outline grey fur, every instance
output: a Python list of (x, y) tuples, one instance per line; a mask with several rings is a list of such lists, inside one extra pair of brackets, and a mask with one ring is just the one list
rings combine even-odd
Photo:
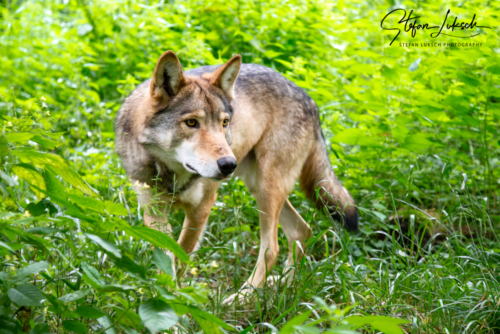
[[(314, 189), (319, 186), (323, 178), (329, 179), (332, 185), (324, 188), (331, 194), (339, 199), (325, 201), (331, 214), (338, 218), (343, 218), (349, 229), (357, 228), (357, 211), (353, 206), (346, 208), (347, 204), (354, 202), (350, 196), (341, 192), (342, 187), (331, 169), (321, 129), (318, 109), (315, 103), (305, 91), (279, 73), (267, 67), (253, 64), (242, 64), (234, 87), (235, 101), (230, 101), (221, 90), (214, 87), (201, 87), (199, 83), (208, 82), (206, 75), (213, 72), (220, 66), (206, 66), (187, 71), (183, 74), (187, 80), (193, 79), (190, 84), (192, 92), (183, 93), (183, 88), (170, 102), (166, 108), (157, 112), (145, 122), (143, 131), (135, 131), (133, 125), (136, 121), (140, 104), (149, 94), (150, 79), (139, 85), (127, 98), (118, 113), (115, 126), (116, 136), (116, 150), (122, 159), (124, 167), (131, 178), (152, 186), (157, 185), (162, 191), (172, 192), (174, 188), (174, 167), (158, 159), (155, 152), (155, 136), (163, 132), (176, 133), (177, 118), (195, 109), (203, 109), (208, 118), (216, 120), (221, 110), (216, 110), (216, 105), (222, 105), (224, 110), (232, 118), (241, 112), (241, 108), (249, 108), (256, 111), (266, 111), (269, 115), (259, 115), (263, 121), (276, 138), (283, 138), (293, 149), (294, 141), (293, 136), (304, 136), (308, 133), (313, 133), (316, 142), (301, 171), (312, 175), (302, 175), (301, 182), (309, 197), (315, 201)], [(179, 191), (186, 190), (200, 175), (193, 175), (177, 187)], [(259, 160), (259, 153), (250, 148), (237, 160), (241, 161), (250, 151)], [(284, 162), (288, 157), (284, 149), (283, 155), (277, 155), (273, 158)], [(174, 148), (183, 141), (175, 136), (171, 144)], [(226, 138), (229, 145), (231, 144), (231, 124)], [(162, 181), (157, 184), (151, 180), (159, 177)], [(339, 208), (335, 207), (338, 200), (343, 213), (339, 213)], [(251, 102), (245, 104), (239, 104), (242, 100)]]

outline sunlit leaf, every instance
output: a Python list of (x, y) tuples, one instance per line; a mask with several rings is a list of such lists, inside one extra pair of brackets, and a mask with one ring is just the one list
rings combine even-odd
[(433, 146), (433, 143), (429, 140), (427, 139), (427, 135), (424, 133), (416, 133), (418, 134), (411, 135), (405, 138), (405, 142), (401, 145), (406, 149), (412, 151), (421, 151)]
[(127, 210), (122, 204), (116, 203), (110, 201), (106, 201), (105, 204), (106, 211), (111, 214), (118, 215), (127, 215), (129, 214)]
[(34, 133), (22, 132), (20, 133), (8, 133), (4, 136), (6, 136), (8, 141), (11, 142), (16, 142), (24, 145), (25, 144), (32, 138), (36, 135)]
[[(43, 177), (39, 174), (37, 170), (31, 166), (26, 164), (19, 164), (11, 168), (16, 173), (18, 177), (35, 186), (43, 190), (46, 190), (46, 186)], [(34, 187), (33, 190), (39, 199), (46, 197), (44, 193), (40, 192)]]

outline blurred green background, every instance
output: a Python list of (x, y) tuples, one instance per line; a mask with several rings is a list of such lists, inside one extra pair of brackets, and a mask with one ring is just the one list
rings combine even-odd
[[(298, 190), (289, 197), (318, 236), (309, 246), (308, 268), (297, 278), (296, 291), (284, 290), (285, 300), (265, 289), (261, 292), (268, 310), (247, 315), (221, 308), (220, 299), (243, 282), (256, 260), (258, 225), (255, 202), (238, 179), (223, 184), (203, 242), (185, 284), (205, 283), (209, 298), (197, 300), (203, 309), (242, 329), (265, 332), (273, 330), (256, 324), (269, 323), (279, 328), (308, 305), (328, 314), (313, 298), (317, 296), (340, 308), (354, 306), (353, 314), (389, 315), (409, 320), (407, 332), (438, 333), (478, 332), (493, 333), (498, 323), (499, 292), (498, 247), (500, 164), (500, 86), (499, 29), (500, 3), (496, 1), (169, 1), (0, 1), (0, 124), (3, 134), (0, 141), (1, 178), (0, 231), (5, 246), (0, 253), (3, 268), (2, 320), (16, 318), (22, 328), (18, 305), (6, 293), (23, 281), (8, 283), (19, 269), (38, 261), (47, 261), (46, 275), (64, 277), (68, 284), (44, 277), (43, 293), (58, 296), (83, 289), (81, 262), (87, 261), (107, 277), (106, 282), (143, 286), (145, 296), (158, 296), (151, 282), (124, 273), (139, 269), (101, 258), (108, 250), (100, 244), (87, 243), (82, 233), (92, 233), (114, 244), (149, 275), (156, 274), (151, 248), (121, 224), (135, 226), (141, 223), (137, 199), (114, 151), (113, 120), (122, 102), (135, 86), (151, 76), (158, 57), (166, 50), (175, 51), (185, 69), (221, 63), (240, 53), (245, 63), (259, 63), (275, 69), (307, 91), (318, 104), (332, 165), (340, 180), (353, 195), (361, 211), (360, 233), (349, 236), (309, 203)], [(108, 296), (100, 290), (73, 305), (44, 302), (49, 311), (38, 305), (28, 316), (31, 329), (38, 323), (69, 331), (77, 321), (96, 333), (113, 324), (118, 332), (142, 326), (137, 309), (144, 296), (124, 289)], [(493, 29), (454, 32), (458, 35), (480, 33), (474, 38), (429, 37), (429, 32), (417, 31), (415, 38), (403, 31), (391, 47), (395, 32), (381, 30), (380, 20), (394, 8), (413, 9), (423, 23), (441, 24), (448, 9), (462, 21), (470, 21), (475, 13), (477, 23)], [(104, 309), (111, 322), (107, 325), (74, 313), (79, 302)], [(398, 43), (465, 42), (481, 43), (480, 47), (402, 47)], [(57, 228), (57, 232), (32, 233), (40, 245), (33, 245), (26, 228)], [(175, 236), (180, 232), (183, 213), (171, 212)], [(186, 319), (183, 325), (187, 332), (200, 331), (200, 325)], [(121, 294), (133, 298), (132, 307), (112, 296)], [(49, 163), (31, 152), (63, 158)], [(280, 247), (285, 257), (287, 244), (280, 233)], [(42, 193), (58, 189), (60, 197)], [(83, 213), (95, 220), (80, 220)]]

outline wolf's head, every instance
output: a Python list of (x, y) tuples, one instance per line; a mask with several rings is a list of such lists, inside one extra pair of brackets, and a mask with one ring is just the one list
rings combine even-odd
[(236, 167), (236, 160), (230, 146), (230, 135), (232, 112), (231, 102), (234, 96), (233, 87), (239, 72), (241, 61), (241, 56), (237, 55), (211, 73), (204, 74), (200, 77), (185, 76), (180, 63), (175, 53), (167, 50), (159, 59), (150, 82), (149, 97), (145, 100), (148, 104), (149, 114), (144, 123), (144, 129), (138, 137), (139, 141), (147, 151), (159, 159), (175, 172), (187, 172), (215, 179), (223, 179), (232, 174)]

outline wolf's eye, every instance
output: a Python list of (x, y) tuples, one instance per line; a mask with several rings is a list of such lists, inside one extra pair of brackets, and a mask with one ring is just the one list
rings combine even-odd
[(186, 124), (190, 127), (195, 127), (197, 125), (197, 121), (194, 119), (188, 119), (186, 122)]
[(229, 121), (228, 119), (224, 119), (223, 124), (224, 128), (225, 127), (228, 125)]

